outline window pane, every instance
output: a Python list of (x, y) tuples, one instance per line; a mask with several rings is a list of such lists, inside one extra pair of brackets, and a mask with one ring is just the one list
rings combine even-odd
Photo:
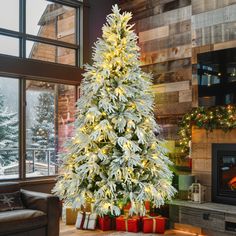
[[(19, 123), (18, 114), (18, 110), (19, 106), (18, 101), (18, 80), (16, 79), (0, 77), (0, 179), (7, 179), (18, 178), (19, 174), (19, 155), (18, 142), (19, 130), (18, 121)], [(14, 94), (14, 96), (11, 95)]]
[(12, 30), (19, 31), (19, 0), (12, 0), (8, 1), (1, 1), (0, 14), (0, 28), (4, 28)]
[(17, 38), (9, 37), (1, 35), (0, 36), (0, 52), (1, 54), (5, 54), (13, 56), (19, 56), (19, 40)]
[(56, 3), (54, 3), (43, 0), (27, 0), (26, 4), (26, 23), (27, 21), (26, 32), (29, 34), (35, 35), (48, 38), (59, 40), (71, 43), (76, 43), (75, 31), (76, 25), (75, 27), (76, 9), (69, 7)]
[(74, 127), (70, 125), (74, 120), (75, 108), (75, 86), (50, 83), (44, 82), (32, 81), (28, 80), (27, 83), (26, 97), (27, 101), (26, 114), (26, 148), (27, 152), (26, 163), (26, 177), (32, 177), (52, 175), (57, 174), (58, 168), (58, 163), (57, 161), (58, 153), (63, 150), (63, 144), (66, 139), (70, 137)]
[(26, 45), (27, 53), (26, 51), (27, 57), (28, 58), (35, 59), (45, 61), (53, 62), (70, 65), (75, 65), (76, 63), (75, 56), (76, 58), (76, 53), (74, 49), (70, 49), (56, 46), (48, 44), (41, 43), (29, 41), (27, 41)]

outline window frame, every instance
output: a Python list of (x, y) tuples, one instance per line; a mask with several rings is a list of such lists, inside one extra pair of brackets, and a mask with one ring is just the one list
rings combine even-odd
[(76, 102), (78, 98), (79, 97), (78, 90), (79, 85), (64, 82), (62, 83), (56, 82), (53, 80), (49, 80), (37, 79), (27, 76), (19, 76), (3, 75), (0, 72), (0, 77), (8, 78), (10, 79), (14, 79), (18, 81), (18, 87), (19, 93), (18, 97), (19, 101), (18, 106), (18, 119), (19, 123), (18, 128), (19, 132), (18, 139), (19, 153), (18, 151), (19, 158), (18, 156), (19, 161), (18, 178), (7, 178), (1, 179), (0, 177), (0, 182), (12, 181), (17, 180), (23, 181), (38, 180), (49, 179), (54, 178), (58, 175), (50, 175), (31, 177), (26, 177), (26, 108), (27, 104), (26, 95), (26, 82), (27, 80), (31, 80), (43, 82), (48, 82), (58, 84), (63, 84), (75, 86), (75, 98)]
[[(87, 16), (88, 12), (88, 6), (86, 1), (68, 0), (48, 0), (51, 2), (59, 3), (67, 6), (78, 7), (76, 16), (79, 21), (76, 28), (76, 34), (77, 42), (79, 42), (78, 46), (77, 55), (79, 64), (75, 66), (26, 58), (26, 40), (31, 39), (40, 41), (51, 44), (56, 43), (57, 46), (72, 46), (71, 44), (64, 42), (32, 35), (26, 34), (25, 30), (26, 22), (25, 8), (26, 6), (26, 0), (20, 0), (20, 25), (21, 27), (18, 32), (11, 30), (0, 28), (0, 35), (14, 37), (19, 39), (19, 57), (2, 54), (0, 54), (0, 76), (18, 79), (19, 87), (19, 163), (19, 178), (13, 179), (0, 179), (0, 182), (20, 181), (26, 184), (31, 183), (54, 183), (55, 179), (55, 176), (43, 176), (26, 178), (26, 102), (26, 80), (33, 80), (46, 82), (66, 84), (71, 85), (75, 85), (75, 96), (77, 101), (79, 94), (78, 89), (80, 85), (84, 71), (82, 68), (82, 63), (88, 61), (88, 53), (86, 49), (88, 48), (88, 32), (86, 27), (88, 24), (88, 20)], [(79, 50), (81, 50), (79, 54)]]
[[(75, 65), (67, 65), (70, 66), (81, 67), (83, 63), (82, 56), (81, 46), (83, 42), (83, 38), (81, 34), (82, 31), (80, 29), (82, 25), (81, 23), (82, 17), (83, 2), (75, 0), (44, 0), (53, 3), (63, 4), (62, 5), (75, 8), (76, 15), (75, 16), (75, 43), (70, 43), (54, 39), (52, 39), (26, 33), (26, 0), (19, 0), (19, 31), (9, 30), (11, 29), (0, 28), (0, 35), (17, 38), (19, 39), (19, 58), (26, 58), (26, 41), (32, 41), (40, 43), (43, 43), (51, 45), (70, 49), (75, 50)], [(28, 60), (32, 60), (41, 61), (36, 59), (27, 58)], [(62, 64), (57, 62), (50, 62), (53, 63)]]

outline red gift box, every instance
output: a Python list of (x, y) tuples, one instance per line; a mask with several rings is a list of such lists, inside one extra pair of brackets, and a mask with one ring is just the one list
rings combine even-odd
[(163, 234), (165, 231), (166, 218), (164, 217), (159, 216), (155, 217), (144, 217), (143, 220), (143, 232), (146, 233), (159, 233)]
[(112, 230), (111, 229), (111, 218), (109, 216), (105, 216), (103, 217), (99, 217), (98, 221), (99, 223), (99, 228), (104, 231)]
[(107, 231), (115, 229), (115, 218), (113, 217), (107, 216), (107, 215), (103, 217), (99, 217), (98, 220), (99, 224), (99, 228), (104, 231)]
[(116, 230), (118, 231), (122, 231), (135, 232), (135, 233), (139, 231), (140, 222), (140, 218), (138, 217), (129, 218), (122, 216), (116, 218)]

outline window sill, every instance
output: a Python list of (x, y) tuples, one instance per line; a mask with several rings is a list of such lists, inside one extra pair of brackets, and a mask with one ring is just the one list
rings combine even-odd
[(17, 179), (13, 179), (9, 180), (11, 179), (0, 181), (3, 182), (12, 182), (19, 183), (21, 187), (23, 186), (27, 186), (31, 185), (29, 186), (35, 185), (48, 184), (52, 183), (52, 184), (56, 183), (57, 179), (56, 181), (56, 176), (48, 176), (46, 177), (32, 178), (24, 180)]

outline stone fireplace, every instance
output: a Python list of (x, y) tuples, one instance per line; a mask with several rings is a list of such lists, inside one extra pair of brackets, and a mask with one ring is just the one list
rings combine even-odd
[(206, 202), (217, 202), (231, 204), (236, 204), (236, 146), (236, 131), (235, 129), (229, 132), (225, 132), (222, 130), (216, 129), (211, 132), (204, 129), (193, 127), (192, 130), (192, 148), (191, 152), (192, 162), (192, 173), (202, 185), (206, 186)]

